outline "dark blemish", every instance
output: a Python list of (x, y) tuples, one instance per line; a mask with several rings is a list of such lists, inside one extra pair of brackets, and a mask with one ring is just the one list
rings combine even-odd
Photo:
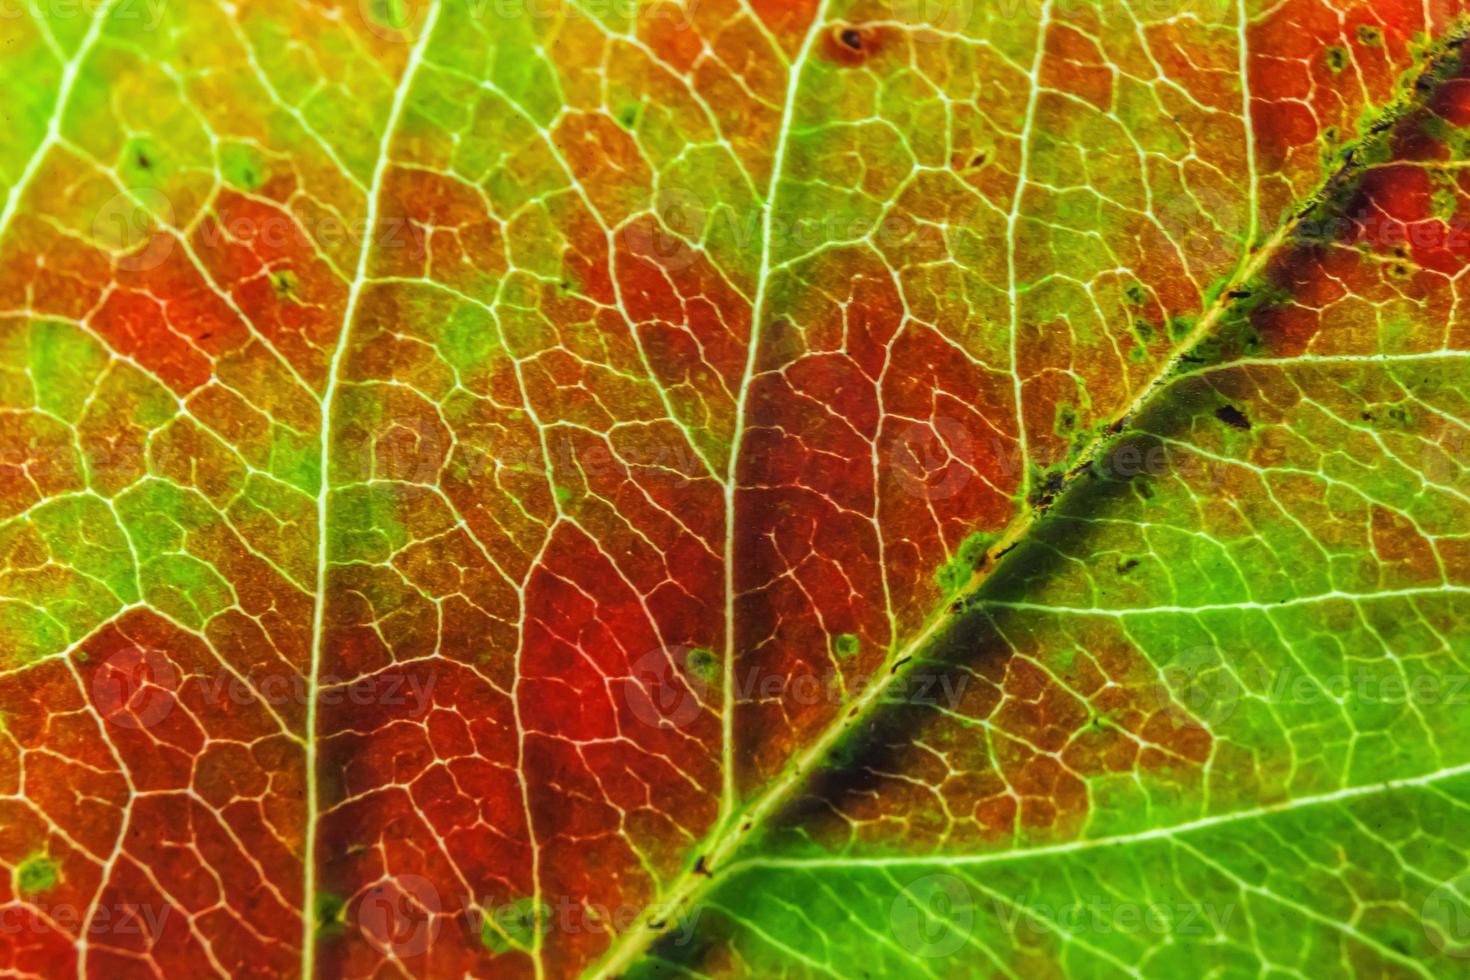
[(980, 152), (973, 157), (969, 165), (972, 169), (982, 167), (987, 160), (987, 154), (984, 152)]
[(1251, 294), (1249, 290), (1233, 290), (1227, 293), (1227, 298), (1240, 299), (1249, 298)]
[(136, 157), (136, 162), (141, 169), (147, 170), (151, 168), (152, 162), (147, 155), (142, 152), (139, 152)]
[(1251, 430), (1251, 424), (1244, 414), (1232, 406), (1227, 405), (1216, 409), (1214, 414), (1217, 419), (1227, 425), (1243, 431)]
[(1326, 49), (1326, 58), (1329, 69), (1335, 73), (1341, 72), (1347, 66), (1347, 52), (1340, 47), (1333, 46)]
[(1062, 473), (1053, 473), (1047, 476), (1041, 487), (1032, 495), (1031, 502), (1038, 509), (1044, 509), (1049, 507), (1061, 490), (1064, 484)]
[(1140, 560), (1136, 558), (1130, 558), (1118, 564), (1117, 568), (1118, 574), (1126, 574), (1130, 572), (1141, 564)]
[(906, 656), (895, 662), (890, 669), (890, 674), (894, 674), (904, 665), (914, 658), (910, 656)]
[(1059, 436), (1074, 430), (1077, 424), (1077, 415), (1075, 409), (1068, 405), (1063, 404), (1057, 407), (1054, 425), (1054, 429)]
[(712, 875), (706, 866), (705, 857), (701, 854), (696, 860), (693, 869), (693, 873), (708, 877)]
[(638, 122), (642, 112), (643, 107), (641, 103), (626, 106), (620, 111), (617, 117), (618, 123), (624, 128), (630, 130), (634, 129)]
[(654, 931), (661, 931), (665, 928), (667, 923), (662, 920), (649, 922), (649, 928)]
[(860, 65), (873, 57), (884, 44), (889, 32), (877, 27), (860, 27), (848, 25), (834, 28), (825, 35), (826, 52), (831, 59), (844, 65), (853, 66)]
[(278, 297), (290, 298), (294, 295), (298, 280), (294, 273), (287, 269), (274, 274), (270, 277), (273, 288)]
[(1364, 24), (1359, 26), (1356, 31), (1356, 36), (1360, 43), (1366, 46), (1375, 47), (1381, 45), (1383, 40), (1383, 33), (1379, 28)]

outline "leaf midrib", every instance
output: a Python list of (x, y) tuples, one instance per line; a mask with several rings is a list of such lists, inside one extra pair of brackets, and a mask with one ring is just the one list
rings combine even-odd
[[(1048, 507), (1024, 504), (987, 551), (958, 596), (961, 601), (948, 600), (913, 637), (880, 664), (873, 682), (853, 701), (748, 804), (718, 824), (701, 847), (695, 848), (685, 869), (613, 944), (587, 975), (598, 979), (619, 976), (649, 950), (681, 916), (732, 873), (754, 865), (759, 859), (734, 861), (738, 854), (805, 785), (847, 733), (866, 722), (884, 700), (884, 693), (905, 679), (919, 651), (957, 620), (967, 598), (975, 594), (1048, 512)], [(1350, 177), (1366, 169), (1359, 153), (1347, 152), (1341, 165), (1322, 179), (1317, 188), (1259, 246), (1248, 243), (1235, 267), (1191, 330), (1178, 341), (1167, 361), (1129, 403), (1110, 417), (1110, 424), (1098, 427), (1090, 441), (1073, 457), (1061, 487), (1050, 499), (1060, 499), (1137, 414), (1180, 377), (1188, 356), (1206, 339), (1238, 300), (1230, 295), (1259, 275), (1319, 202)], [(1422, 77), (1467, 30), (1466, 18), (1459, 18), (1439, 35), (1414, 63), (1413, 77)], [(1420, 92), (1416, 84), (1406, 96), (1377, 107), (1379, 119), (1395, 119), (1405, 106), (1422, 104), (1434, 90)], [(1312, 802), (1421, 782), (1457, 773), (1452, 770), (1370, 787), (1352, 787)], [(825, 0), (811, 27), (808, 42), (820, 29)], [(1249, 223), (1253, 235), (1259, 229), (1259, 215), (1253, 212)], [(1358, 145), (1383, 137), (1376, 127)], [(1235, 819), (1235, 813), (1209, 819)], [(1103, 839), (1088, 846), (1116, 842)], [(780, 173), (773, 173), (773, 189)], [(1014, 854), (997, 852), (997, 858)]]
[(367, 277), (377, 226), (383, 179), (389, 168), (389, 150), (414, 79), (439, 16), (440, 4), (430, 5), (395, 88), (389, 114), (384, 125), (367, 194), (362, 241), (320, 402), (320, 448), (316, 518), (318, 530), (317, 575), (305, 703), (304, 742), (305, 817), (303, 833), (303, 859), (301, 977), (306, 980), (314, 976), (316, 936), (316, 833), (319, 805), (317, 770), (317, 720), (318, 682), (323, 656), (329, 563), (328, 554), (330, 541), (328, 515), (330, 492), (329, 466), (332, 441), (333, 408), (342, 359), (350, 344), (351, 327)]

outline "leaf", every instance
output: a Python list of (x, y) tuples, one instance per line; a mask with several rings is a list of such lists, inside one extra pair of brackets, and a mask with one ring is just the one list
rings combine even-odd
[(0, 148), (0, 452), (0, 757), (5, 969), (65, 974), (543, 976), (607, 973), (1090, 973), (1143, 970), (1428, 972), (1458, 952), (1461, 633), (1466, 588), (1463, 353), (1457, 301), (1463, 106), (1458, 20), (1438, 5), (966, 4), (814, 2), (172, 4), (37, 5), (0, 25), (16, 109)]

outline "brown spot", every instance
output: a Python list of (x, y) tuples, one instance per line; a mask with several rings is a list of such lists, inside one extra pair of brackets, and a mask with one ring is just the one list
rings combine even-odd
[(891, 32), (877, 27), (842, 24), (834, 27), (826, 34), (825, 45), (827, 57), (843, 66), (857, 66), (865, 63), (885, 47)]

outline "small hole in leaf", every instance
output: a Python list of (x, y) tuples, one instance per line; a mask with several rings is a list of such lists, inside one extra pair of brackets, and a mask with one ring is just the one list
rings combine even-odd
[(1244, 431), (1250, 430), (1251, 424), (1245, 415), (1233, 406), (1226, 405), (1216, 409), (1214, 413), (1215, 417), (1223, 423), (1231, 427)]

